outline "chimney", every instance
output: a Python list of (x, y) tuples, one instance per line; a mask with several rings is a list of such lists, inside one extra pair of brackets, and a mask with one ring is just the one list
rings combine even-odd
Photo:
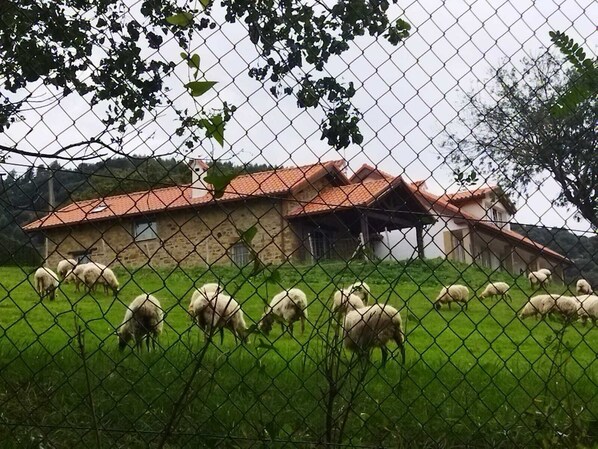
[(192, 181), (191, 185), (192, 189), (191, 197), (196, 198), (200, 197), (204, 195), (210, 190), (205, 181), (205, 176), (207, 175), (207, 171), (209, 167), (203, 160), (199, 159), (193, 159), (189, 164), (192, 174)]

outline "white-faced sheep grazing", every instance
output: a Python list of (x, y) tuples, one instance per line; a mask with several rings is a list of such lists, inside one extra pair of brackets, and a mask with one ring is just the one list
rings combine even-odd
[(490, 282), (483, 291), (480, 295), (480, 299), (487, 298), (497, 296), (505, 297), (510, 300), (513, 300), (508, 292), (510, 287), (507, 283), (503, 282)]
[(542, 318), (552, 311), (555, 305), (555, 300), (558, 295), (545, 294), (547, 295), (538, 295), (533, 297), (528, 301), (519, 314), (519, 317), (522, 319), (532, 316), (534, 316), (538, 318), (542, 317)]
[(304, 292), (296, 288), (283, 291), (274, 296), (269, 306), (266, 306), (264, 313), (260, 321), (259, 327), (267, 336), (272, 329), (274, 322), (279, 322), (281, 326), (281, 330), (284, 334), (284, 325), (287, 325), (290, 334), (293, 335), (293, 324), (297, 321), (301, 321), (301, 334), (303, 335), (305, 328), (305, 321), (308, 317), (307, 306), (307, 298)]
[(55, 291), (58, 287), (59, 283), (59, 279), (56, 273), (54, 273), (50, 268), (42, 267), (37, 269), (34, 275), (35, 285), (41, 299), (43, 299), (44, 296), (49, 295), (50, 300), (55, 300)]
[(576, 290), (578, 295), (589, 295), (593, 293), (592, 287), (591, 286), (587, 280), (583, 279), (579, 279), (576, 284)]
[(576, 298), (579, 304), (578, 309), (578, 315), (584, 325), (587, 323), (588, 319), (591, 319), (594, 325), (598, 322), (598, 296), (592, 295), (577, 296)]
[(208, 298), (203, 295), (199, 295), (195, 301), (189, 307), (189, 312), (192, 318), (204, 332), (207, 338), (212, 335), (216, 330), (220, 330), (221, 344), (223, 343), (224, 335), (224, 329), (230, 330), (234, 337), (242, 341), (246, 340), (246, 335), (247, 327), (245, 322), (243, 313), (238, 303), (234, 299), (227, 295), (222, 293)]
[(400, 349), (403, 363), (405, 360), (405, 336), (400, 314), (394, 307), (387, 305), (376, 304), (348, 312), (344, 321), (344, 344), (346, 348), (357, 353), (362, 357), (368, 357), (373, 349), (377, 347), (381, 349), (384, 361), (387, 357), (387, 350), (386, 346), (390, 340), (394, 340)]
[(59, 262), (57, 266), (57, 274), (59, 275), (61, 279), (64, 279), (69, 271), (70, 271), (77, 265), (77, 261), (74, 259), (64, 259)]
[(351, 293), (345, 289), (334, 292), (333, 301), (332, 312), (337, 318), (339, 326), (342, 322), (342, 318), (350, 311), (365, 307), (365, 305), (360, 297), (356, 295)]
[(83, 274), (84, 282), (90, 293), (98, 284), (103, 285), (105, 294), (108, 294), (110, 288), (115, 296), (117, 294), (119, 287), (119, 283), (113, 271), (109, 268), (101, 268), (94, 264), (88, 264)]
[(442, 304), (448, 304), (449, 309), (451, 309), (451, 304), (455, 302), (464, 304), (466, 310), (468, 307), (469, 294), (469, 290), (466, 286), (455, 284), (447, 287), (443, 287), (435, 301), (434, 306), (437, 310), (440, 309)]
[(343, 290), (347, 292), (355, 295), (359, 297), (363, 302), (366, 306), (371, 295), (371, 290), (368, 284), (362, 281), (358, 281), (343, 289)]
[(155, 350), (156, 345), (156, 341), (163, 329), (163, 319), (164, 315), (159, 300), (152, 295), (142, 294), (135, 298), (128, 307), (122, 323), (118, 328), (117, 333), (119, 340), (119, 346), (122, 350), (132, 341), (137, 348), (141, 349), (143, 340), (146, 340), (147, 349), (150, 349), (150, 339)]
[(190, 303), (190, 308), (192, 305), (199, 296), (203, 296), (207, 298), (213, 297), (223, 292), (223, 287), (216, 283), (208, 283), (203, 285), (194, 291), (192, 295)]
[(64, 283), (74, 283), (78, 293), (80, 289), (80, 285), (85, 283), (84, 277), (84, 273), (86, 269), (91, 265), (89, 264), (77, 264), (74, 268), (67, 272), (64, 279)]
[(552, 308), (551, 313), (560, 315), (567, 320), (570, 320), (577, 316), (580, 303), (577, 298), (569, 296), (561, 295), (552, 296), (556, 299), (554, 299), (554, 305)]
[(542, 286), (547, 285), (549, 282), (549, 275), (548, 277), (545, 273), (538, 271), (534, 271), (536, 272), (530, 272), (528, 276), (528, 279), (532, 288), (536, 285), (539, 287)]

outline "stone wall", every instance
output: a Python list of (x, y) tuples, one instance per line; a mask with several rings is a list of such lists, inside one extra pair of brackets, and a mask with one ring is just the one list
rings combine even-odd
[(243, 202), (222, 203), (196, 209), (174, 210), (155, 215), (158, 238), (142, 241), (134, 241), (133, 230), (135, 219), (130, 218), (83, 224), (77, 226), (47, 230), (49, 263), (53, 267), (63, 258), (73, 257), (73, 253), (91, 249), (91, 260), (109, 265), (120, 264), (130, 267), (149, 265), (156, 267), (167, 266), (228, 265), (232, 263), (228, 249), (239, 240), (236, 228), (245, 230), (256, 224), (258, 231), (252, 243), (263, 261), (278, 264), (286, 261), (297, 245), (298, 240), (292, 228), (282, 216), (282, 200), (257, 198)]

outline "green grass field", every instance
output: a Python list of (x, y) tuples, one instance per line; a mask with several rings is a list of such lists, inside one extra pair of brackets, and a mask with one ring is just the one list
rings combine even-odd
[[(282, 285), (303, 288), (310, 300), (310, 324), (304, 336), (281, 335), (277, 326), (269, 337), (251, 336), (249, 344), (236, 346), (231, 335), (209, 347), (191, 384), (190, 398), (178, 412), (175, 430), (164, 448), (225, 447), (323, 447), (325, 440), (327, 416), (340, 416), (349, 409), (341, 443), (357, 447), (598, 447), (598, 328), (575, 323), (566, 327), (561, 344), (556, 337), (565, 324), (557, 320), (521, 320), (515, 315), (532, 293), (523, 278), (516, 281), (502, 273), (490, 276), (513, 284), (513, 301), (471, 299), (468, 309), (434, 310), (431, 304), (443, 282), (463, 282), (479, 293), (491, 274), (476, 269), (434, 261), (401, 264), (329, 263), (313, 267), (281, 267)], [(232, 268), (158, 270), (143, 268), (131, 274), (117, 270), (123, 287), (116, 298), (99, 293), (76, 293), (73, 285), (62, 286), (55, 302), (40, 301), (31, 284), (31, 269), (0, 268), (0, 448), (96, 447), (98, 435), (101, 447), (136, 448), (155, 447), (204, 344), (197, 328), (192, 328), (186, 311), (193, 286), (220, 280), (242, 305), (248, 324), (258, 321), (266, 300), (282, 288), (246, 279)], [(396, 358), (383, 365), (378, 351), (366, 372), (343, 350), (338, 378), (347, 379), (332, 405), (326, 402), (330, 392), (324, 368), (324, 342), (333, 339), (327, 325), (329, 298), (335, 288), (359, 279), (369, 282), (375, 297), (400, 309), (407, 331), (407, 360), (403, 367)], [(115, 330), (122, 320), (126, 305), (142, 290), (157, 295), (165, 311), (165, 329), (156, 352), (118, 351)], [(84, 364), (76, 335), (76, 321), (84, 330)], [(550, 291), (563, 292), (564, 286), (551, 286)]]

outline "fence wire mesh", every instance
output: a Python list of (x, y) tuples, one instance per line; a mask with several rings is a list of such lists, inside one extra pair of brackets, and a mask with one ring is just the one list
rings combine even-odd
[(334, 1), (152, 0), (0, 1), (0, 446), (4, 448), (379, 447), (598, 447), (598, 300), (591, 288), (598, 283), (598, 202), (596, 2), (580, 0), (533, 2), (338, 0)]

